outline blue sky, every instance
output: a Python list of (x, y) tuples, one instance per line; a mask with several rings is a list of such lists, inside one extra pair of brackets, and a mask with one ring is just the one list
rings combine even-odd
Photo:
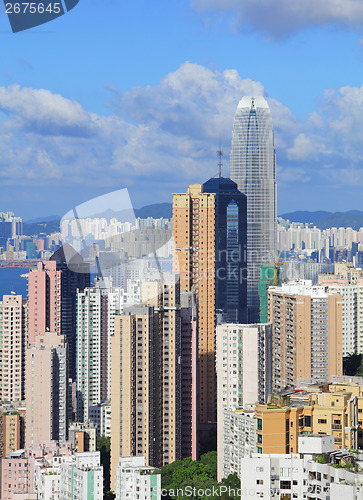
[(128, 188), (135, 207), (171, 200), (171, 193), (185, 190), (189, 182), (202, 182), (217, 172), (217, 152), (220, 135), (224, 152), (224, 174), (229, 175), (228, 161), (234, 113), (240, 98), (246, 94), (263, 94), (269, 100), (275, 129), (278, 180), (278, 213), (296, 210), (338, 210), (363, 209), (363, 3), (359, 0), (194, 0), (165, 1), (81, 0), (76, 8), (51, 23), (22, 33), (12, 34), (4, 9), (0, 8), (0, 211), (12, 210), (26, 219), (54, 214), (62, 215), (74, 206), (115, 189)]

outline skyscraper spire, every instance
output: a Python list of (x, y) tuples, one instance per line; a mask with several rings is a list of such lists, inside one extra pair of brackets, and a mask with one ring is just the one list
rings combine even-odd
[(273, 265), (271, 253), (276, 256), (276, 221), (277, 217), (276, 206), (276, 174), (274, 141), (272, 121), (269, 106), (263, 97), (244, 96), (239, 102), (235, 116), (230, 159), (230, 177), (237, 183), (238, 187), (247, 197), (247, 263), (247, 291), (248, 318), (249, 322), (258, 322), (259, 313), (258, 280), (261, 265)]

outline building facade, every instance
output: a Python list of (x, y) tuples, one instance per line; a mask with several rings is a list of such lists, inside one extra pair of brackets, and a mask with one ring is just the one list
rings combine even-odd
[[(216, 359), (217, 381), (217, 449), (223, 449), (223, 409), (230, 407), (243, 407), (260, 402), (265, 402), (272, 391), (272, 324), (254, 324), (250, 325), (232, 324), (223, 324), (216, 327)], [(222, 478), (222, 462), (220, 454), (218, 465), (218, 475)]]
[(256, 453), (256, 420), (254, 410), (249, 410), (229, 408), (223, 409), (223, 446), (218, 446), (217, 453), (218, 477), (219, 481), (231, 474), (236, 473), (239, 477), (242, 457), (250, 456), (252, 453)]
[(26, 311), (25, 302), (21, 295), (4, 295), (0, 306), (0, 401), (5, 401), (12, 402), (25, 400), (25, 353), (27, 342)]
[(119, 463), (116, 469), (116, 500), (126, 500), (136, 498), (140, 500), (161, 500), (161, 475), (154, 470), (153, 468), (145, 466), (145, 457), (139, 456), (141, 457), (125, 457), (119, 459)]
[(66, 442), (68, 434), (68, 351), (65, 337), (54, 332), (47, 332), (42, 335), (36, 335), (35, 344), (29, 347), (26, 352), (26, 423), (25, 442), (26, 446), (36, 446), (40, 443), (53, 440)]
[(263, 498), (269, 500), (283, 500), (295, 498), (313, 500), (329, 500), (335, 498), (350, 500), (361, 500), (363, 496), (363, 472), (354, 455), (347, 452), (334, 452), (332, 446), (332, 436), (311, 435), (299, 437), (300, 454), (255, 454), (250, 458), (243, 458), (241, 464), (241, 500)]
[(313, 378), (317, 381), (326, 381), (330, 377), (342, 375), (342, 297), (336, 293), (329, 293), (326, 287), (312, 286), (309, 280), (302, 281), (284, 284), (280, 287), (270, 287), (268, 291), (268, 314), (269, 320), (273, 325), (273, 389), (277, 392), (286, 388), (295, 387), (297, 381)]
[(198, 306), (199, 394), (199, 413), (200, 417), (199, 428), (202, 433), (207, 432), (216, 423), (215, 335), (216, 319), (218, 315), (229, 321), (246, 322), (246, 262), (245, 258), (247, 237), (247, 206), (246, 197), (238, 191), (236, 184), (229, 179), (218, 177), (210, 180), (203, 184), (194, 184), (189, 186), (187, 193), (173, 194), (173, 219), (175, 250), (174, 271), (180, 273), (181, 291), (196, 291)]
[(87, 288), (77, 293), (77, 414), (82, 421), (89, 421), (89, 407), (96, 405), (110, 399), (110, 361), (111, 337), (114, 332), (114, 319), (116, 315), (122, 313), (126, 295), (122, 288), (109, 287), (108, 282), (96, 281), (96, 286)]
[(247, 322), (254, 323), (259, 322), (259, 307), (258, 284), (261, 265), (272, 265), (277, 258), (276, 172), (273, 128), (270, 110), (266, 100), (260, 96), (256, 97), (246, 96), (240, 100), (236, 111), (233, 128), (230, 161), (230, 178), (236, 182), (239, 190), (247, 196), (247, 226), (248, 230), (247, 243), (247, 259), (248, 263), (247, 282), (248, 294), (247, 298), (248, 314)]
[[(193, 333), (188, 332), (184, 337), (186, 323), (182, 326), (179, 282), (143, 282), (142, 291), (143, 305), (134, 306), (125, 311), (123, 315), (115, 317), (115, 333), (111, 341), (111, 477), (114, 478), (117, 464), (120, 456), (144, 456), (147, 465), (158, 467), (182, 458), (182, 434), (191, 456), (196, 454), (196, 415), (194, 401), (186, 404), (187, 414), (182, 415), (182, 398), (189, 395), (181, 389), (184, 384), (191, 382), (195, 386), (193, 367), (197, 361), (183, 364), (181, 356), (183, 341), (189, 357), (196, 351), (193, 345)], [(189, 396), (194, 398), (194, 392), (190, 391)], [(189, 328), (195, 328), (192, 321)]]

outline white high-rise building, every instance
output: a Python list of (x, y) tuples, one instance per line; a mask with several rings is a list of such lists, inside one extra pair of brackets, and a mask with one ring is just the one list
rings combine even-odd
[(110, 361), (111, 337), (114, 333), (114, 319), (116, 315), (122, 313), (123, 307), (127, 300), (127, 295), (122, 288), (113, 288), (111, 282), (99, 281), (94, 288), (87, 288), (77, 294), (77, 384), (79, 417), (85, 421), (89, 420), (89, 406), (93, 406), (110, 399)]
[(260, 402), (266, 402), (268, 397), (272, 392), (272, 324), (252, 324), (248, 325), (234, 324), (223, 324), (216, 327), (216, 361), (217, 383), (217, 438), (218, 460), (218, 479), (222, 479), (222, 462), (223, 456), (221, 452), (223, 448), (223, 409), (231, 407), (242, 407)]
[(257, 452), (256, 439), (256, 425), (257, 421), (254, 409), (245, 409), (225, 408), (223, 411), (223, 446), (218, 448), (218, 453), (217, 457), (218, 463), (222, 464), (221, 470), (218, 471), (220, 474), (219, 480), (235, 473), (240, 476), (241, 459), (252, 455)]
[(342, 329), (342, 346), (343, 358), (352, 354), (363, 354), (363, 279), (350, 280), (336, 275), (320, 275), (319, 280), (320, 284), (328, 287), (329, 292), (336, 292), (340, 294), (343, 300)]
[(239, 102), (235, 116), (232, 138), (230, 161), (230, 178), (237, 183), (238, 189), (247, 196), (247, 281), (248, 293), (247, 297), (248, 321), (253, 324), (259, 320), (259, 307), (258, 284), (261, 265), (272, 265), (272, 259), (277, 258), (276, 252), (277, 244), (276, 174), (274, 139), (272, 121), (269, 107), (265, 99), (261, 96), (255, 97), (245, 96)]

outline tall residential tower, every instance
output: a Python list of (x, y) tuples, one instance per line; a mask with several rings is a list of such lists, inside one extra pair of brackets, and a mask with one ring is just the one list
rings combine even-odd
[(247, 290), (244, 272), (246, 268), (245, 253), (247, 238), (247, 198), (237, 188), (236, 183), (227, 178), (217, 177), (209, 180), (203, 184), (190, 184), (187, 193), (173, 193), (173, 223), (175, 248), (174, 271), (180, 273), (180, 285), (182, 292), (195, 290), (198, 304), (199, 395), (199, 431), (202, 439), (207, 436), (212, 427), (216, 425), (216, 412), (215, 331), (216, 325), (220, 320), (239, 323), (246, 323), (246, 300)]
[(247, 294), (248, 322), (254, 323), (259, 321), (259, 307), (258, 284), (260, 273), (260, 266), (273, 264), (272, 259), (276, 259), (276, 237), (277, 233), (276, 216), (276, 176), (274, 139), (272, 121), (269, 106), (263, 97), (244, 96), (239, 102), (235, 116), (232, 139), (230, 162), (230, 178), (237, 183), (239, 190), (247, 196), (247, 268), (248, 272), (247, 283), (248, 290)]

